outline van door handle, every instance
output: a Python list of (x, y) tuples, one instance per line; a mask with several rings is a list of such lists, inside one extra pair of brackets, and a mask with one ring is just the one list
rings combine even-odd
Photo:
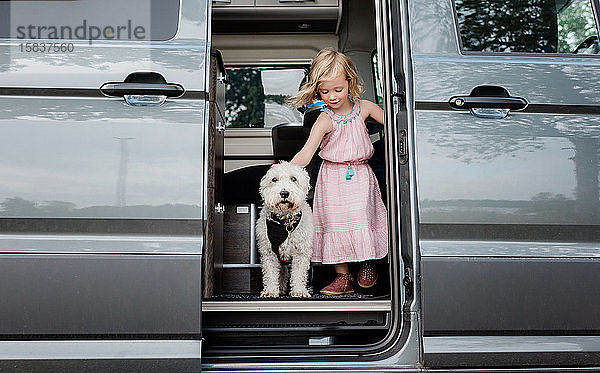
[(99, 88), (104, 95), (111, 97), (122, 97), (126, 95), (152, 95), (157, 96), (178, 97), (184, 94), (184, 90), (181, 85), (173, 83), (137, 83), (115, 82), (106, 82)]
[(506, 118), (511, 110), (524, 110), (528, 105), (527, 99), (520, 97), (514, 97), (503, 87), (482, 85), (474, 88), (469, 95), (461, 95), (451, 97), (448, 102), (449, 106), (457, 110), (469, 110), (471, 114), (479, 118), (498, 119)]
[(449, 104), (452, 108), (462, 110), (468, 110), (474, 108), (508, 109), (513, 110), (521, 110), (527, 107), (528, 103), (524, 98), (514, 97), (483, 97), (461, 96), (454, 96), (449, 99)]
[(175, 83), (167, 83), (165, 79), (161, 74), (154, 72), (135, 72), (128, 75), (123, 82), (109, 82), (105, 83), (100, 87), (100, 91), (105, 95), (111, 97), (123, 97), (129, 95), (178, 97), (184, 94), (185, 91), (182, 85)]

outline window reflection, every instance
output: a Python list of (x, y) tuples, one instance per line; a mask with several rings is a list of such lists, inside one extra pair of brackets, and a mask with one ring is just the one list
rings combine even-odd
[(154, 40), (168, 40), (174, 37), (178, 29), (179, 17), (179, 0), (133, 0), (127, 1), (107, 0), (47, 1), (0, 1), (0, 39), (25, 39), (30, 40), (47, 39), (56, 41), (65, 40), (100, 40), (123, 41)]
[(542, 224), (599, 226), (600, 220), (600, 153), (599, 122), (582, 116), (558, 116), (529, 114), (515, 115), (497, 127), (490, 126), (484, 119), (473, 120), (453, 113), (419, 112), (417, 116), (417, 161), (419, 172), (419, 202), (420, 222), (426, 224)]
[(463, 49), (467, 51), (496, 52), (559, 53), (598, 53), (598, 33), (595, 23), (591, 0), (495, 0), (483, 2), (475, 0), (456, 0), (455, 3)]

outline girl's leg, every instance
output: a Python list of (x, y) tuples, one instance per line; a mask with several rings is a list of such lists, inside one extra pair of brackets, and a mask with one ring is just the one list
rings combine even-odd
[(335, 269), (336, 273), (344, 274), (348, 274), (349, 272), (349, 268), (347, 263), (342, 263), (340, 264), (335, 264)]

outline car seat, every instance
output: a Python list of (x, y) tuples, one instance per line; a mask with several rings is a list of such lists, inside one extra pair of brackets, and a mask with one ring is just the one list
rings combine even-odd
[(299, 124), (291, 123), (285, 123), (272, 127), (272, 137), (273, 153), (275, 160), (281, 160), (290, 161), (294, 156), (304, 145), (309, 135), (310, 130)]
[(250, 204), (261, 205), (262, 201), (259, 192), (260, 181), (270, 167), (270, 164), (263, 164), (259, 165), (254, 165), (238, 169), (225, 173), (223, 184), (223, 197), (225, 205)]

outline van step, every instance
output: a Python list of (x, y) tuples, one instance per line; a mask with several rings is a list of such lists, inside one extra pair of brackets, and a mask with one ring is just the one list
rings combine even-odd
[(350, 299), (337, 297), (333, 299), (330, 297), (319, 299), (313, 299), (291, 300), (295, 298), (275, 300), (270, 299), (258, 300), (211, 300), (202, 302), (202, 312), (228, 312), (253, 311), (276, 312), (280, 311), (291, 312), (300, 311), (305, 312), (340, 311), (391, 311), (391, 300), (371, 299), (367, 298), (363, 299)]
[(207, 332), (232, 333), (240, 333), (244, 332), (257, 333), (289, 332), (314, 334), (316, 332), (337, 332), (366, 329), (370, 330), (379, 329), (388, 329), (390, 320), (390, 313), (378, 311), (348, 312), (344, 311), (334, 312), (315, 312), (293, 311), (272, 312), (267, 314), (261, 311), (252, 312), (225, 312), (221, 313), (213, 312), (204, 314), (203, 321), (203, 331)]
[(300, 301), (319, 300), (335, 301), (342, 300), (386, 300), (391, 297), (388, 295), (376, 295), (365, 293), (356, 292), (352, 294), (345, 294), (333, 296), (316, 293), (309, 298), (297, 298), (287, 295), (283, 295), (275, 299), (273, 298), (263, 298), (257, 293), (238, 293), (222, 294), (214, 296), (205, 300), (216, 301), (246, 301), (255, 300), (266, 301), (273, 300), (277, 301), (282, 300)]

